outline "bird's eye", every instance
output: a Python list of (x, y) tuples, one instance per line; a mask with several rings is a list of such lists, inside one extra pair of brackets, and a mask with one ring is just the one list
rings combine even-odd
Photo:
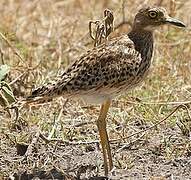
[(150, 11), (148, 14), (151, 19), (152, 17), (152, 19), (157, 17), (157, 12), (155, 11)]

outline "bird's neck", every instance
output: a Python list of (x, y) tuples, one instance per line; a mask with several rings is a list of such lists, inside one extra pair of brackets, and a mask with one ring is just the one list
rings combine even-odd
[(146, 74), (147, 71), (148, 73), (148, 70), (151, 64), (151, 62), (153, 51), (153, 33), (150, 31), (140, 31), (132, 30), (128, 35), (130, 39), (134, 42), (135, 48), (139, 53), (140, 51), (142, 61), (139, 68), (138, 74)]
[(146, 31), (142, 30), (141, 32), (139, 29), (139, 31), (135, 29), (135, 30), (133, 29), (128, 35), (130, 39), (134, 42), (135, 48), (139, 53), (140, 51), (143, 60), (145, 60), (150, 61), (152, 57), (153, 49), (153, 32), (151, 31)]

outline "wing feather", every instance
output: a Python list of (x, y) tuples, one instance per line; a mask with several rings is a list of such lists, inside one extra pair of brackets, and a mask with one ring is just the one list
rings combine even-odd
[(82, 55), (80, 58), (67, 68), (65, 72), (62, 74), (57, 82), (47, 85), (41, 87), (33, 91), (31, 98), (39, 96), (58, 96), (63, 95), (67, 96), (81, 94), (93, 91), (102, 91), (103, 88), (108, 89), (115, 89), (120, 88), (120, 86), (128, 85), (132, 84), (134, 79), (136, 78), (138, 67), (141, 62), (141, 57), (140, 53), (135, 50), (133, 42), (126, 35), (121, 37), (114, 39), (91, 50)]

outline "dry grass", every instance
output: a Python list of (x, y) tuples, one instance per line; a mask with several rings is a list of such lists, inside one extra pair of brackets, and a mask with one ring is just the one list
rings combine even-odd
[[(191, 162), (191, 134), (190, 103), (188, 102), (185, 108), (180, 108), (164, 122), (149, 131), (142, 132), (129, 138), (124, 138), (131, 134), (148, 128), (168, 115), (180, 102), (191, 101), (191, 14), (191, 1), (178, 0), (174, 1), (148, 1), (133, 0), (125, 1), (67, 0), (63, 1), (59, 0), (1, 0), (0, 9), (1, 13), (0, 20), (0, 30), (9, 40), (21, 57), (20, 59), (4, 40), (1, 40), (0, 46), (2, 63), (10, 65), (11, 71), (7, 79), (11, 84), (16, 97), (20, 98), (29, 95), (34, 86), (38, 86), (52, 79), (63, 70), (69, 63), (73, 61), (82, 53), (94, 45), (88, 34), (88, 21), (98, 19), (102, 16), (103, 9), (107, 7), (114, 12), (116, 25), (124, 21), (131, 22), (135, 13), (143, 3), (147, 4), (160, 3), (174, 16), (178, 17), (188, 25), (186, 30), (170, 27), (164, 27), (155, 33), (156, 42), (152, 70), (149, 76), (141, 86), (116, 100), (114, 100), (108, 116), (108, 131), (111, 139), (118, 139), (111, 144), (116, 168), (116, 174), (113, 179), (119, 178), (150, 179), (158, 177), (162, 179), (185, 179), (191, 178), (190, 172)], [(1, 125), (0, 130), (0, 177), (18, 176), (22, 174), (22, 178), (31, 178), (35, 175), (44, 178), (53, 178), (68, 179), (89, 178), (96, 175), (100, 177), (103, 173), (101, 154), (97, 143), (98, 139), (97, 129), (94, 123), (99, 113), (99, 106), (89, 107), (78, 101), (69, 100), (64, 106), (65, 99), (57, 99), (50, 103), (30, 109), (22, 109), (18, 123), (9, 118), (2, 108), (0, 114)], [(115, 35), (125, 33), (131, 26), (127, 24), (116, 30)], [(47, 144), (45, 139), (39, 135), (39, 131), (44, 136), (59, 139), (63, 141), (54, 141)], [(26, 150), (29, 144), (32, 150), (26, 159), (21, 152)], [(126, 10), (123, 11), (123, 4)], [(49, 176), (44, 175), (49, 172)]]

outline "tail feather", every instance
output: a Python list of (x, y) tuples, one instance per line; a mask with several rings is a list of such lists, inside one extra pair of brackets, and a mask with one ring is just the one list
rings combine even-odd
[(27, 103), (40, 102), (44, 101), (48, 101), (52, 100), (52, 99), (54, 96), (54, 87), (52, 86), (43, 86), (38, 88), (33, 91), (32, 90), (32, 94), (26, 98)]
[(33, 93), (25, 99), (29, 102), (39, 101), (42, 100), (42, 101), (44, 100), (49, 101), (56, 97), (61, 96), (63, 92), (62, 90), (64, 89), (60, 89), (60, 83), (59, 82), (55, 83), (50, 83), (42, 86), (38, 88), (31, 92)]
[(50, 87), (46, 86), (41, 86), (43, 87), (40, 87), (36, 89), (33, 91), (32, 90), (32, 94), (28, 97), (29, 99), (34, 98), (39, 96), (43, 96), (48, 93), (49, 90), (50, 92)]
[(57, 86), (55, 83), (50, 83), (45, 85), (44, 85), (38, 88), (33, 91), (32, 91), (31, 95), (25, 98), (20, 99), (14, 103), (10, 105), (11, 106), (7, 108), (21, 107), (19, 108), (21, 108), (28, 105), (39, 104), (47, 102), (52, 101), (52, 99), (61, 95), (62, 93), (62, 91), (58, 91), (59, 84), (57, 82)]

